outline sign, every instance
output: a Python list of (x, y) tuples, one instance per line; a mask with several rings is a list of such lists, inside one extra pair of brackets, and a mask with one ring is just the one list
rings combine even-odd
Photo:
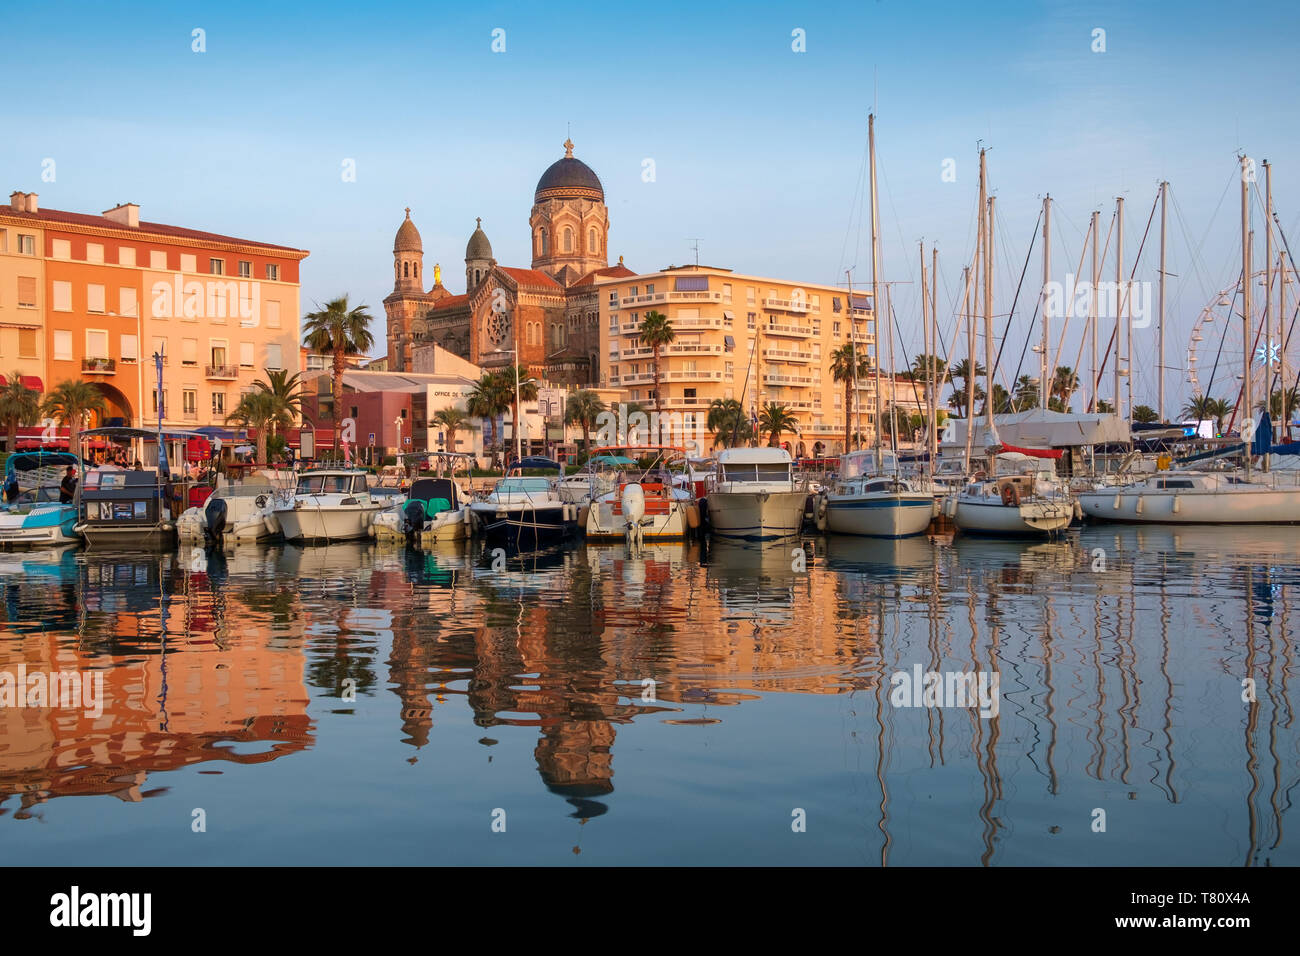
[(368, 434), (368, 442), (371, 447), (375, 447), (376, 437), (376, 433), (372, 432)]
[(405, 436), (403, 440), (404, 445), (412, 445), (412, 440), (410, 436)]

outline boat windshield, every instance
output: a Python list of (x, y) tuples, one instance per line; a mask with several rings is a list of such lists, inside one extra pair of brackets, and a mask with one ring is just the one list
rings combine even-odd
[(312, 475), (300, 477), (297, 488), (298, 495), (338, 494), (349, 493), (351, 485), (351, 477), (344, 475)]
[(897, 471), (897, 458), (891, 453), (886, 452), (882, 454), (883, 467), (876, 469), (876, 452), (853, 453), (842, 456), (840, 464), (840, 472), (839, 476), (841, 480), (855, 479), (872, 473)]
[(723, 467), (723, 480), (730, 481), (775, 482), (791, 481), (791, 466), (789, 462), (781, 463), (746, 463), (728, 464)]
[(500, 494), (544, 494), (550, 490), (550, 480), (542, 477), (513, 477), (501, 479), (496, 486), (496, 492)]

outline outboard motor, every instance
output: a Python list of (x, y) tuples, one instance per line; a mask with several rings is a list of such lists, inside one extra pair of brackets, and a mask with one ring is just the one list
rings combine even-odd
[(626, 533), (629, 544), (635, 547), (639, 547), (642, 540), (642, 519), (645, 514), (645, 497), (644, 490), (640, 484), (634, 483), (628, 483), (622, 490), (621, 497), (622, 515), (625, 523)]
[(225, 500), (214, 496), (210, 498), (204, 509), (205, 521), (204, 534), (208, 545), (220, 545), (227, 522), (227, 504)]
[(408, 501), (403, 510), (403, 531), (408, 539), (418, 536), (423, 530), (426, 520), (426, 513), (422, 501)]

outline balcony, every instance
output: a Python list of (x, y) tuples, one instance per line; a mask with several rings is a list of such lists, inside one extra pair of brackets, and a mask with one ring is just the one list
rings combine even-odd
[(763, 305), (765, 309), (776, 311), (783, 311), (804, 314), (808, 312), (810, 308), (806, 298), (798, 298), (784, 299), (768, 297), (763, 299)]
[(83, 374), (92, 374), (113, 375), (116, 371), (116, 361), (109, 358), (83, 358), (81, 365)]
[(766, 348), (764, 351), (764, 357), (768, 359), (799, 362), (812, 362), (816, 358), (812, 352), (806, 352), (796, 351), (774, 348)]
[(722, 328), (724, 320), (720, 317), (676, 317), (671, 319), (671, 323), (674, 329), (685, 329)]
[(767, 334), (774, 335), (780, 335), (798, 337), (807, 337), (812, 336), (812, 326), (776, 324), (760, 325), (760, 329)]
[(238, 367), (234, 365), (207, 365), (205, 368), (205, 378), (212, 380), (236, 380), (238, 376)]
[(771, 372), (764, 372), (763, 381), (768, 384), (784, 385), (807, 386), (812, 385), (814, 381), (812, 377), (791, 375)]
[(182, 412), (182, 420), (189, 422), (198, 422), (198, 415), (196, 410), (186, 410)]
[[(687, 344), (683, 343), (661, 347), (660, 352), (661, 357), (671, 355), (720, 354), (725, 350), (723, 345), (708, 345), (691, 343)], [(653, 349), (645, 346), (621, 349), (621, 360), (653, 358)]]

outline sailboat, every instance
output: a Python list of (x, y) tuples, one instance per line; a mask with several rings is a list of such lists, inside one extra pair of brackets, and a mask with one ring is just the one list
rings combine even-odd
[[(1073, 505), (1069, 496), (1040, 481), (1037, 460), (1028, 455), (1013, 452), (988, 455), (988, 473), (978, 473), (966, 487), (945, 500), (943, 511), (963, 533), (1016, 536), (1052, 536), (1067, 528), (1073, 517)], [(992, 228), (994, 199), (987, 196), (985, 151), (980, 149), (980, 241), (977, 247), (977, 268), (981, 259), (984, 271), (983, 300), (987, 382), (985, 408), (988, 440), (1001, 448), (993, 413), (994, 375), (995, 365), (992, 346), (992, 281), (993, 267)], [(1014, 473), (998, 475), (999, 464), (1016, 467)], [(968, 390), (968, 408), (973, 409), (974, 396), (972, 384)], [(973, 353), (970, 358), (972, 372), (976, 366)], [(973, 428), (968, 430), (968, 446)]]
[[(1300, 475), (1292, 471), (1255, 472), (1253, 459), (1261, 455), (1267, 470), (1274, 447), (1271, 417), (1265, 410), (1254, 432), (1253, 440), (1242, 446), (1245, 467), (1231, 472), (1183, 470), (1161, 471), (1122, 485), (1097, 486), (1079, 493), (1078, 498), (1083, 514), (1096, 520), (1135, 523), (1243, 525), (1248, 524), (1300, 524)], [(1252, 235), (1249, 225), (1249, 178), (1244, 171), (1249, 159), (1243, 155), (1241, 183), (1242, 305), (1244, 360), (1240, 404), (1247, 414), (1253, 406), (1252, 370), (1255, 329), (1251, 303)], [(1271, 229), (1271, 187), (1267, 201)]]
[[(878, 291), (879, 285), (879, 238), (874, 139), (874, 114), (869, 119), (869, 142), (871, 197), (872, 308), (875, 314), (876, 352), (874, 363), (876, 405), (875, 450), (848, 451), (841, 457), (838, 477), (834, 485), (823, 493), (817, 508), (819, 516), (824, 510), (826, 529), (833, 533), (892, 538), (899, 538), (921, 534), (928, 528), (935, 514), (933, 494), (900, 477), (896, 452), (887, 457), (882, 445)], [(856, 329), (852, 329), (851, 342), (856, 341)], [(853, 364), (856, 377), (856, 359)]]

